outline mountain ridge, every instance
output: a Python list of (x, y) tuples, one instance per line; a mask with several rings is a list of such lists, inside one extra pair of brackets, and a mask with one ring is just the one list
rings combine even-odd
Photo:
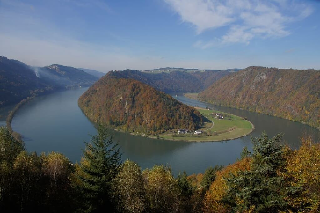
[(320, 71), (314, 70), (304, 70), (282, 69), (253, 66), (225, 77), (219, 80), (204, 91), (199, 94), (198, 99), (218, 105), (244, 109), (255, 112), (276, 116), (295, 121), (299, 121), (314, 127), (320, 127)]
[(92, 85), (98, 78), (88, 74), (83, 71), (75, 68), (56, 64), (44, 67), (33, 67), (19, 61), (2, 56), (0, 56), (0, 107), (17, 103), (26, 98), (62, 89), (68, 89), (73, 87), (86, 86)]
[(203, 90), (219, 79), (231, 73), (230, 71), (191, 71), (193, 72), (187, 71), (177, 71), (154, 73), (138, 71), (139, 70), (125, 70), (121, 71), (116, 71), (112, 72), (112, 75), (123, 78), (130, 78), (135, 79), (151, 86), (161, 91), (168, 93), (174, 93), (195, 92), (199, 92)]

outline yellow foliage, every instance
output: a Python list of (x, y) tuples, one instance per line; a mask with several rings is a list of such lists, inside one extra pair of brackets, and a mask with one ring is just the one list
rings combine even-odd
[(226, 193), (228, 191), (228, 187), (226, 183), (226, 179), (230, 177), (230, 174), (237, 175), (238, 171), (250, 170), (251, 160), (250, 158), (245, 158), (233, 164), (226, 167), (222, 170), (217, 172), (215, 181), (212, 183), (208, 191), (205, 196), (204, 203), (204, 207), (203, 211), (206, 213), (213, 213), (215, 212), (220, 213), (229, 212), (229, 207), (224, 205), (221, 201), (223, 197)]
[(302, 145), (300, 149), (294, 152), (287, 160), (288, 164), (286, 169), (287, 171), (284, 175), (286, 179), (290, 181), (290, 185), (294, 187), (302, 187), (302, 194), (298, 196), (292, 197), (287, 198), (290, 205), (296, 208), (298, 208), (303, 205), (310, 205), (305, 212), (318, 212), (320, 205), (320, 144), (313, 143), (310, 137), (302, 139)]

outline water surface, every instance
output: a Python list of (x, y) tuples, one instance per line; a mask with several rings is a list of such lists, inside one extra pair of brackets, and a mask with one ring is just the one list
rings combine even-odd
[[(253, 148), (250, 140), (251, 136), (259, 136), (264, 130), (269, 135), (274, 135), (280, 132), (284, 132), (284, 138), (291, 147), (295, 148), (299, 147), (300, 143), (299, 137), (306, 133), (313, 136), (315, 138), (319, 139), (319, 131), (306, 125), (270, 116), (223, 107), (216, 107), (194, 100), (186, 98), (180, 95), (177, 99), (189, 105), (204, 107), (208, 106), (223, 111), (246, 117), (255, 125), (255, 130), (248, 136), (233, 140), (222, 142), (186, 142), (168, 141), (153, 139), (112, 131), (114, 140), (119, 143), (122, 153), (123, 160), (130, 159), (138, 163), (143, 169), (150, 168), (156, 164), (170, 165), (174, 173), (185, 171), (189, 174), (204, 172), (209, 166), (220, 165), (226, 165), (234, 163), (239, 157), (242, 150), (246, 145), (249, 149)], [(94, 126), (84, 115), (78, 106), (77, 101), (80, 96), (88, 88), (80, 88), (78, 89), (59, 92), (36, 98), (24, 105), (17, 113), (12, 122), (12, 126), (13, 130), (22, 134), (28, 151), (36, 151), (37, 153), (54, 151), (63, 153), (74, 162), (79, 162), (81, 158), (84, 147), (84, 141), (90, 141), (91, 135), (95, 135), (97, 132)]]

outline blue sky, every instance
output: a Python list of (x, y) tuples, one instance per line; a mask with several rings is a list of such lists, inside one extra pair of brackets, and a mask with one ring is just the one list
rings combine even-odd
[(65, 65), (99, 70), (104, 72), (114, 69), (150, 69), (169, 66), (190, 68), (211, 69), (243, 68), (253, 65), (284, 68), (307, 69), (311, 68), (320, 69), (320, 1), (316, 0), (0, 0), (0, 55), (19, 60), (28, 64), (36, 66), (42, 66), (56, 63)]

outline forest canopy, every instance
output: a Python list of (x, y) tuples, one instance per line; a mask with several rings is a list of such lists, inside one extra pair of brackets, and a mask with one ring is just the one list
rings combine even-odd
[(92, 121), (129, 132), (152, 134), (158, 134), (173, 129), (183, 129), (194, 130), (199, 128), (203, 122), (201, 114), (195, 108), (187, 106), (168, 95), (136, 80), (123, 78), (114, 77), (112, 73), (108, 73), (92, 86), (79, 98), (78, 103), (85, 115)]

